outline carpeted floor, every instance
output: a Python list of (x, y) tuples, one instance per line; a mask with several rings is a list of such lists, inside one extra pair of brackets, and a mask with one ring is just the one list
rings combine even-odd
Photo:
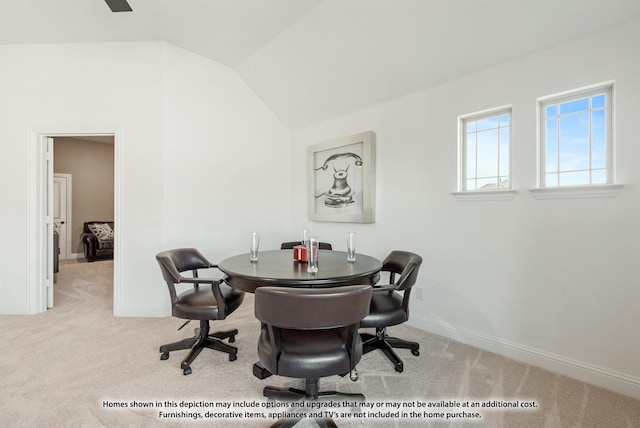
[[(158, 346), (191, 335), (195, 322), (178, 332), (181, 321), (173, 318), (113, 318), (112, 262), (64, 261), (61, 266), (55, 296), (55, 308), (39, 315), (23, 316), (0, 316), (0, 427), (121, 427), (270, 426), (272, 413), (297, 410), (286, 407), (267, 408), (268, 403), (260, 392), (265, 385), (303, 386), (299, 380), (275, 377), (260, 381), (252, 375), (252, 364), (257, 361), (256, 344), (259, 326), (253, 315), (253, 296), (248, 294), (242, 307), (226, 320), (212, 324), (213, 329), (239, 328), (236, 345), (239, 349), (238, 360), (230, 362), (226, 354), (205, 349), (192, 365), (193, 373), (185, 377), (178, 366), (186, 351), (173, 353), (168, 361), (160, 361)], [(505, 427), (640, 427), (640, 401), (406, 326), (391, 329), (391, 334), (421, 342), (421, 354), (417, 357), (406, 351), (398, 351), (405, 363), (405, 371), (400, 375), (378, 350), (364, 356), (358, 367), (360, 378), (357, 382), (337, 376), (321, 380), (321, 388), (364, 393), (367, 398), (366, 406), (359, 409), (325, 407), (311, 411), (338, 413), (337, 424), (341, 427), (394, 427), (417, 426), (450, 427), (470, 426)], [(316, 426), (309, 420), (303, 420), (298, 426)], [(165, 287), (158, 272), (158, 287)]]

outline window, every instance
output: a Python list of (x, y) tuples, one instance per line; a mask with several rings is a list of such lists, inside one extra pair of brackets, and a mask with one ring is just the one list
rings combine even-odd
[(460, 191), (479, 191), (505, 189), (510, 189), (510, 141), (511, 107), (505, 107), (498, 109), (464, 116), (459, 118), (461, 134), (460, 151)]
[(612, 124), (611, 115), (612, 85), (608, 85), (551, 97), (539, 100), (540, 118), (540, 187), (558, 187), (576, 185), (599, 185), (612, 183)]

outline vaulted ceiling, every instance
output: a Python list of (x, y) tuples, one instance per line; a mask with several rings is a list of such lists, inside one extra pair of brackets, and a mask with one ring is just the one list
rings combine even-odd
[(422, 89), (640, 17), (640, 0), (234, 0), (128, 0), (134, 12), (112, 13), (103, 0), (20, 0), (5, 3), (0, 18), (0, 44), (94, 42), (165, 41), (233, 68), (289, 129), (296, 129)]

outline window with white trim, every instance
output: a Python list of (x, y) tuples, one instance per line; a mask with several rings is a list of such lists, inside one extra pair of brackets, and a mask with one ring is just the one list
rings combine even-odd
[(558, 187), (576, 185), (599, 185), (612, 183), (612, 84), (546, 98), (539, 100), (540, 128), (540, 187)]
[(461, 191), (476, 191), (506, 189), (510, 189), (510, 149), (511, 107), (505, 107), (497, 109), (463, 116), (459, 118), (460, 134), (460, 164), (459, 168), (460, 182), (459, 187)]

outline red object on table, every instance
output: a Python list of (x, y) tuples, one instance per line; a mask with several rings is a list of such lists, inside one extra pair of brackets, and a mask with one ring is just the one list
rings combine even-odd
[(295, 260), (303, 262), (307, 262), (308, 258), (307, 257), (307, 249), (305, 246), (301, 245), (297, 245), (293, 247), (294, 258)]

